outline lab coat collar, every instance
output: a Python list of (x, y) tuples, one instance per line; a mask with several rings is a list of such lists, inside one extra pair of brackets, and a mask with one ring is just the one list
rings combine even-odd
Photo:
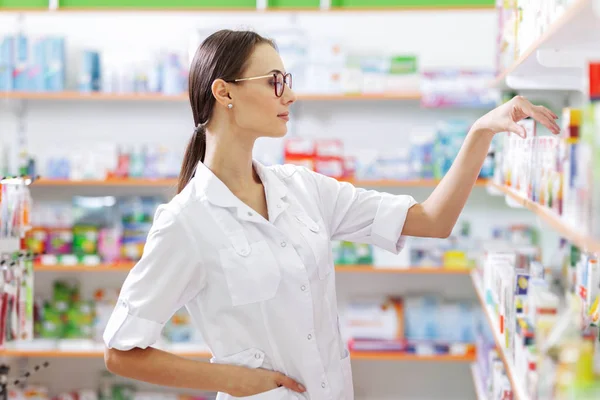
[[(242, 201), (237, 198), (225, 184), (207, 167), (202, 162), (198, 162), (195, 174), (195, 179), (198, 189), (203, 192), (209, 202), (220, 207), (247, 207)], [(266, 189), (268, 203), (272, 200), (279, 202), (287, 195), (288, 189), (278, 176), (272, 170), (253, 159), (253, 165), (263, 184)]]

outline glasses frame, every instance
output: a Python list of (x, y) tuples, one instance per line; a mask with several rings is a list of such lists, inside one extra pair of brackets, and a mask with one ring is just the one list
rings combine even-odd
[(280, 94), (277, 93), (277, 84), (274, 85), (274, 92), (276, 97), (282, 97), (285, 90), (285, 86), (291, 89), (292, 83), (292, 74), (288, 73), (284, 74), (280, 72), (275, 72), (273, 73), (259, 76), (235, 79), (227, 82), (233, 82), (235, 83), (243, 81), (249, 81), (268, 78), (273, 78), (276, 80), (278, 75), (283, 76), (283, 87)]

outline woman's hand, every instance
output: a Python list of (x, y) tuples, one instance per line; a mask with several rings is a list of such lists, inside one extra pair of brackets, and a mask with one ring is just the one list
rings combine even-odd
[(231, 366), (233, 382), (232, 389), (227, 393), (235, 397), (241, 397), (250, 396), (267, 392), (282, 386), (299, 393), (307, 391), (301, 384), (281, 373), (264, 369), (254, 369), (238, 366)]
[(559, 133), (560, 129), (555, 120), (559, 117), (543, 106), (535, 106), (522, 96), (516, 96), (513, 99), (489, 112), (476, 121), (473, 127), (477, 130), (483, 130), (493, 134), (504, 132), (512, 132), (524, 138), (526, 137), (526, 133), (525, 128), (516, 123), (526, 118), (530, 117), (539, 122), (555, 134)]

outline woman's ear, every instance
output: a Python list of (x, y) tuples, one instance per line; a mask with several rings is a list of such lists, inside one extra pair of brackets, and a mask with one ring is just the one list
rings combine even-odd
[(230, 84), (221, 79), (216, 79), (213, 83), (211, 87), (212, 93), (218, 103), (225, 107), (227, 107), (231, 102), (232, 98), (229, 90), (230, 88)]

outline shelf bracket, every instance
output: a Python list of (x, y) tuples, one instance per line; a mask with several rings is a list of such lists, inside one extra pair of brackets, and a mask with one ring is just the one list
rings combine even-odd
[(561, 68), (574, 69), (573, 72), (581, 74), (586, 67), (586, 63), (590, 60), (600, 60), (600, 51), (597, 49), (571, 49), (567, 50), (553, 49), (539, 49), (536, 53), (536, 57), (539, 64), (548, 68)]
[(487, 193), (491, 196), (502, 196), (503, 194), (503, 192), (499, 190), (495, 187), (489, 184), (485, 186), (486, 188)]
[(583, 90), (583, 75), (581, 74), (575, 76), (568, 74), (562, 74), (559, 72), (554, 72), (551, 74), (547, 74), (528, 77), (510, 75), (506, 76), (506, 84), (509, 88), (517, 90), (570, 90), (579, 91)]
[(505, 201), (508, 207), (518, 209), (522, 209), (525, 207), (524, 206), (521, 202), (517, 201), (510, 196), (506, 195), (505, 197)]

